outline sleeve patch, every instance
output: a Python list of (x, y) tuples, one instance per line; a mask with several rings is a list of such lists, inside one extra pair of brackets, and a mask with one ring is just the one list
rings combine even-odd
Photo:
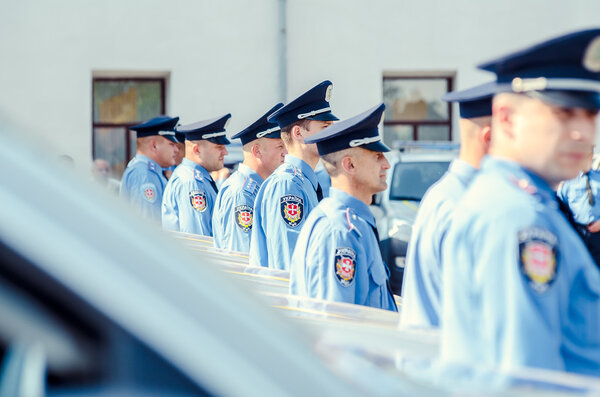
[(353, 249), (348, 247), (342, 248), (336, 248), (335, 253), (334, 264), (334, 270), (337, 281), (344, 287), (349, 287), (353, 282), (355, 278), (356, 254)]
[(207, 197), (205, 191), (194, 190), (189, 193), (189, 195), (190, 203), (194, 210), (201, 212), (205, 211), (207, 207)]
[(140, 187), (144, 197), (148, 202), (153, 203), (156, 201), (157, 197), (156, 190), (157, 192), (156, 186), (152, 183), (146, 183), (141, 185), (141, 187)]
[(280, 198), (280, 211), (283, 221), (290, 227), (294, 228), (298, 226), (302, 222), (304, 215), (304, 201), (301, 197), (294, 195), (285, 195)]
[(253, 222), (253, 207), (246, 205), (240, 205), (235, 207), (235, 220), (237, 225), (243, 232), (247, 233), (251, 230)]
[(558, 240), (555, 234), (546, 229), (538, 228), (533, 227), (521, 230), (518, 234), (520, 268), (527, 280), (530, 287), (535, 291), (539, 293), (545, 292), (555, 280), (557, 272), (557, 252)]

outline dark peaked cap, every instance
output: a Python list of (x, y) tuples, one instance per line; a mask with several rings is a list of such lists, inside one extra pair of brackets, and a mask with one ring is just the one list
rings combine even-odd
[(496, 89), (496, 82), (489, 82), (468, 89), (446, 93), (441, 99), (447, 102), (455, 102), (459, 103), (460, 114), (461, 118), (471, 118), (489, 116), (492, 114), (492, 98)]
[(262, 137), (271, 138), (280, 138), (281, 134), (281, 130), (278, 124), (269, 122), (267, 119), (272, 113), (283, 106), (283, 103), (278, 103), (256, 121), (246, 128), (231, 137), (231, 139), (235, 139), (240, 138), (243, 145)]
[(151, 119), (141, 124), (130, 127), (130, 129), (136, 132), (137, 139), (150, 136), (159, 135), (173, 142), (178, 143), (178, 141), (175, 136), (175, 127), (180, 117), (171, 117), (164, 115), (162, 115)]
[(226, 137), (226, 131), (225, 129), (231, 117), (230, 112), (228, 114), (214, 118), (209, 119), (186, 125), (177, 127), (176, 131), (185, 135), (185, 140), (206, 140), (216, 144), (226, 145), (231, 142)]
[(386, 106), (382, 103), (358, 115), (346, 120), (341, 121), (330, 126), (305, 139), (305, 143), (316, 143), (320, 156), (349, 148), (358, 147), (377, 152), (387, 152), (391, 150), (382, 142), (378, 127), (383, 118), (383, 113)]

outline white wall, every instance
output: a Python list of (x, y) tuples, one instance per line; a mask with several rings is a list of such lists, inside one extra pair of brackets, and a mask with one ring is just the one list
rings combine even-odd
[[(57, 153), (70, 154), (78, 164), (88, 166), (91, 156), (91, 81), (93, 72), (112, 71), (131, 73), (149, 71), (170, 73), (167, 109), (169, 114), (181, 116), (181, 122), (187, 123), (229, 112), (233, 114), (229, 131), (234, 132), (249, 123), (278, 101), (278, 0), (146, 0), (83, 1), (79, 0), (26, 0), (0, 2), (0, 115), (32, 134), (52, 141)], [(562, 1), (507, 0), (499, 2), (466, 0), (287, 0), (287, 91), (289, 100), (325, 78), (334, 81), (332, 105), (335, 113), (344, 119), (382, 101), (382, 71), (444, 70), (457, 71), (456, 88), (460, 89), (489, 80), (493, 76), (475, 69), (476, 64), (542, 39), (576, 29), (599, 25), (600, 2), (593, 0)]]

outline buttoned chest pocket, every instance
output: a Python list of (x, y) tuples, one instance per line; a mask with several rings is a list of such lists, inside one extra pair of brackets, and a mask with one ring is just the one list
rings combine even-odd
[(380, 263), (372, 263), (369, 269), (369, 299), (368, 297), (369, 306), (382, 308), (386, 307), (387, 291), (387, 283), (388, 277), (383, 263), (379, 262)]

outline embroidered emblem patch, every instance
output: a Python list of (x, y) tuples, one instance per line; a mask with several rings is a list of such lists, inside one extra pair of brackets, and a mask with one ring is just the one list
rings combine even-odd
[(355, 264), (356, 256), (355, 251), (351, 248), (337, 248), (335, 252), (335, 265), (334, 267), (335, 275), (338, 281), (343, 287), (347, 287), (351, 285), (355, 277)]
[(141, 184), (141, 188), (144, 198), (151, 203), (154, 203), (156, 200), (156, 186), (151, 183), (147, 183), (142, 185)]
[(193, 208), (198, 211), (203, 213), (206, 209), (207, 205), (207, 199), (206, 194), (204, 191), (194, 190), (189, 193), (190, 202)]
[(280, 198), (280, 212), (283, 219), (286, 224), (290, 227), (294, 228), (298, 226), (302, 221), (304, 214), (304, 206), (303, 199), (295, 195), (287, 195)]
[(531, 288), (540, 293), (545, 292), (556, 278), (557, 270), (557, 249), (558, 239), (553, 233), (545, 229), (532, 227), (518, 232), (520, 269), (525, 276)]
[(244, 232), (248, 232), (251, 230), (253, 221), (253, 208), (247, 205), (240, 205), (235, 207), (235, 218), (237, 226)]

